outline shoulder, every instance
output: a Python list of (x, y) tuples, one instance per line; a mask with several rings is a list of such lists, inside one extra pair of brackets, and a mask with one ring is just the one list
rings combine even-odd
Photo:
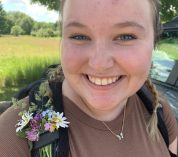
[[(0, 156), (3, 157), (13, 157), (26, 156), (26, 157), (30, 156), (30, 151), (29, 153), (28, 145), (26, 140), (18, 137), (16, 135), (16, 130), (15, 126), (20, 117), (18, 115), (20, 109), (14, 108), (14, 106), (10, 106), (0, 117), (0, 149)], [(26, 102), (28, 102), (28, 98), (27, 98), (23, 100)]]
[(178, 127), (176, 119), (175, 114), (172, 109), (170, 105), (167, 100), (161, 97), (160, 96), (159, 100), (163, 108), (164, 120), (167, 127), (169, 138), (169, 142), (172, 143), (174, 141), (178, 134)]

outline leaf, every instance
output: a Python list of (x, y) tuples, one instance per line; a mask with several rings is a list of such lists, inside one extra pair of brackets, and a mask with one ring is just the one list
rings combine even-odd
[(16, 133), (16, 135), (22, 138), (25, 138), (26, 136), (25, 132), (24, 131), (20, 131)]
[(35, 98), (37, 101), (41, 101), (41, 97), (37, 94), (35, 94)]
[(32, 150), (33, 146), (33, 145), (32, 141), (29, 141), (28, 139), (28, 143), (30, 151)]

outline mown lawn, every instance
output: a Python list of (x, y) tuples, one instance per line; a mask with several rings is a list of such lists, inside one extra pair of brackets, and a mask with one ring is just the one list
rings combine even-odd
[(25, 86), (29, 83), (39, 78), (46, 67), (52, 64), (60, 63), (59, 62), (59, 51), (60, 39), (58, 38), (39, 38), (27, 36), (15, 37), (10, 36), (6, 36), (4, 37), (0, 37), (0, 101), (5, 100), (9, 100), (17, 91)]
[(159, 44), (158, 48), (163, 51), (166, 52), (166, 53), (171, 59), (176, 60), (178, 59), (178, 39), (174, 39), (170, 38), (170, 39), (161, 40)]

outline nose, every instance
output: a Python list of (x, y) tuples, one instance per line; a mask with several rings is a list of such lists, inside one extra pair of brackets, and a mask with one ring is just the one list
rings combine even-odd
[(109, 45), (105, 43), (101, 42), (97, 42), (97, 44), (96, 42), (91, 50), (91, 54), (89, 60), (89, 66), (93, 69), (97, 70), (98, 71), (102, 71), (107, 70), (113, 67), (114, 63), (114, 60), (111, 49), (109, 49)]

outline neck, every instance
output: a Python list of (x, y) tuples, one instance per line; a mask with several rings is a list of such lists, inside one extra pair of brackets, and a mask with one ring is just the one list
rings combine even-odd
[[(128, 100), (126, 100), (120, 104), (116, 105), (116, 107), (109, 110), (102, 110), (90, 108), (87, 106), (91, 106), (90, 105), (86, 105), (82, 100), (83, 99), (78, 100), (82, 103), (76, 103), (79, 108), (84, 112), (95, 119), (99, 120), (100, 121), (111, 121), (115, 119), (115, 117), (116, 119), (118, 115), (120, 115), (123, 110), (125, 105), (126, 105), (127, 101)], [(79, 104), (81, 105), (78, 105)]]
[(75, 103), (78, 108), (79, 108), (88, 115), (93, 118), (100, 121), (111, 121), (115, 119), (118, 115), (120, 115), (125, 106), (127, 102), (127, 100), (121, 101), (123, 102), (117, 105), (116, 106), (116, 107), (109, 110), (102, 110), (89, 107), (92, 105), (90, 105), (85, 103), (85, 101), (73, 91), (72, 90), (65, 82), (64, 80), (63, 85), (63, 95), (67, 97)]

